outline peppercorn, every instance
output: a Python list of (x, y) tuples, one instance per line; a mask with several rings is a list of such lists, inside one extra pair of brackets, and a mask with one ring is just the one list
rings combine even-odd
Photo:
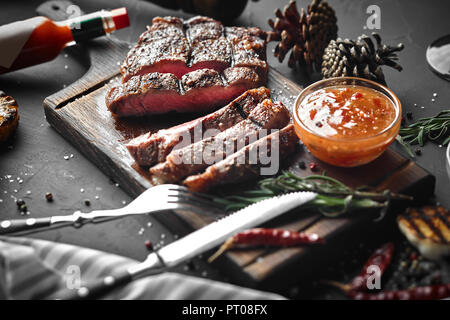
[(90, 204), (91, 204), (89, 199), (85, 199), (84, 202), (84, 203), (86, 206), (90, 206)]
[(420, 149), (416, 149), (415, 152), (415, 154), (419, 156), (422, 155), (422, 151)]
[(25, 204), (21, 204), (23, 205), (20, 205), (19, 210), (22, 212), (27, 212), (28, 210), (27, 206)]
[(22, 199), (17, 199), (16, 201), (16, 205), (19, 207), (23, 205), (25, 205), (25, 201)]
[(406, 121), (405, 117), (402, 117), (401, 120), (401, 124), (403, 127), (406, 123)]
[(413, 115), (412, 112), (408, 112), (407, 114), (406, 112), (407, 119), (412, 120), (413, 119)]
[(52, 202), (53, 201), (53, 197), (52, 193), (48, 192), (45, 194), (45, 197), (48, 202)]
[(148, 240), (146, 240), (144, 244), (146, 245), (144, 246), (148, 249), (146, 250), (152, 251), (154, 250), (152, 242)]
[(318, 170), (318, 166), (317, 163), (313, 162), (312, 161), (309, 165), (310, 170), (314, 172)]
[(298, 164), (298, 167), (303, 170), (306, 169), (306, 165), (304, 161), (300, 161)]

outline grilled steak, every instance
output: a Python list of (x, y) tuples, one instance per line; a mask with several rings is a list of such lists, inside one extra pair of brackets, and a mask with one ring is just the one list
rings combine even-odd
[[(130, 50), (121, 68), (124, 82), (134, 76), (153, 72), (172, 73), (179, 79), (186, 73), (203, 68), (212, 69), (220, 73), (230, 66), (254, 66), (267, 68), (265, 53), (266, 48), (265, 33), (258, 28), (224, 28), (220, 22), (207, 17), (195, 17), (185, 22), (179, 18), (169, 17), (155, 17), (151, 25), (140, 37), (137, 45)], [(259, 74), (264, 77), (263, 73)]]
[(149, 166), (159, 162), (165, 161), (166, 157), (178, 143), (182, 142), (183, 139), (194, 140), (194, 129), (203, 132), (209, 129), (216, 128), (222, 131), (247, 118), (248, 114), (257, 104), (270, 97), (270, 90), (266, 88), (262, 87), (261, 88), (249, 90), (234, 100), (226, 106), (213, 113), (174, 127), (160, 130), (152, 134), (151, 132), (142, 135), (130, 141), (126, 146), (130, 153), (139, 165), (144, 166)]
[(287, 125), (290, 119), (289, 111), (280, 103), (266, 99), (255, 107), (249, 114), (248, 118), (221, 132), (206, 138), (201, 141), (186, 146), (182, 148), (176, 148), (167, 156), (166, 161), (155, 166), (149, 169), (156, 181), (165, 183), (178, 182), (185, 177), (199, 172), (210, 165), (219, 161), (256, 140), (263, 129), (280, 129)]
[(450, 256), (450, 211), (440, 206), (435, 207), (427, 206), (422, 208), (410, 208), (404, 213), (398, 216), (397, 221), (400, 229), (409, 241), (418, 248), (422, 255), (430, 259), (441, 259)]
[(268, 164), (263, 164), (260, 159), (255, 163), (251, 163), (251, 158), (250, 154), (260, 154), (261, 150), (271, 150), (271, 147), (274, 142), (279, 149), (279, 158), (282, 162), (290, 153), (294, 152), (295, 148), (298, 143), (298, 138), (295, 132), (293, 125), (290, 124), (278, 132), (271, 134), (256, 141), (221, 161), (208, 167), (203, 173), (187, 177), (182, 183), (193, 191), (205, 192), (216, 186), (225, 184), (242, 182), (257, 177), (261, 175), (261, 168)]
[(111, 88), (106, 97), (106, 105), (113, 114), (120, 117), (125, 116), (137, 116), (166, 113), (171, 111), (184, 112), (204, 112), (213, 110), (226, 104), (250, 88), (259, 87), (262, 83), (260, 77), (252, 68), (240, 67), (232, 67), (225, 70), (222, 77), (217, 71), (210, 69), (197, 70), (186, 74), (179, 80), (171, 73), (151, 73), (133, 77), (128, 81)]

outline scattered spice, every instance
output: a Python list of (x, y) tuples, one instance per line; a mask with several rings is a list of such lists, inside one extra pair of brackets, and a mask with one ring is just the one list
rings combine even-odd
[(22, 199), (17, 199), (16, 201), (16, 205), (19, 207), (23, 205), (25, 205), (25, 201)]
[(300, 161), (298, 164), (298, 167), (303, 170), (306, 169), (306, 165), (304, 161)]
[(314, 172), (318, 171), (318, 167), (317, 163), (313, 162), (312, 161), (309, 165), (310, 170)]
[(20, 211), (25, 213), (26, 211), (27, 213), (28, 209), (26, 205), (27, 204), (24, 204), (20, 205), (19, 209)]
[(406, 118), (402, 116), (401, 121), (401, 125), (404, 126), (405, 126), (406, 122)]
[(212, 262), (218, 257), (226, 251), (239, 245), (250, 245), (257, 246), (259, 245), (285, 247), (298, 245), (322, 243), (325, 241), (316, 234), (308, 234), (301, 232), (296, 232), (287, 230), (273, 229), (255, 228), (237, 234), (226, 241), (208, 260), (208, 262)]
[(416, 155), (418, 156), (422, 155), (422, 153), (421, 149), (416, 149), (415, 152)]
[(408, 120), (412, 120), (413, 119), (413, 115), (412, 112), (407, 112), (406, 115)]
[(438, 285), (418, 287), (402, 290), (390, 291), (386, 291), (374, 294), (359, 292), (352, 291), (348, 292), (348, 296), (356, 300), (431, 300), (442, 299), (446, 298), (450, 296), (450, 284), (442, 284)]
[(90, 204), (91, 204), (89, 199), (85, 199), (84, 202), (84, 203), (86, 206), (90, 206)]
[(153, 245), (153, 244), (150, 240), (146, 240), (144, 243), (144, 244), (147, 249), (147, 250), (152, 251), (154, 250)]
[(45, 197), (48, 202), (52, 202), (53, 200), (53, 194), (49, 192), (48, 191), (45, 195)]

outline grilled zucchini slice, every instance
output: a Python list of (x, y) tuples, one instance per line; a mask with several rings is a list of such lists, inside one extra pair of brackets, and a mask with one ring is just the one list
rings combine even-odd
[(448, 256), (450, 256), (450, 211), (441, 206), (428, 206), (420, 208), (410, 208), (406, 210), (406, 212), (398, 216), (397, 221), (399, 227), (401, 231), (410, 242), (420, 251), (422, 255), (430, 259), (437, 260), (443, 259)]

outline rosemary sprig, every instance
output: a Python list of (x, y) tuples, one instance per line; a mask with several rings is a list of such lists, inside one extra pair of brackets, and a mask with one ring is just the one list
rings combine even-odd
[(399, 134), (404, 142), (406, 142), (412, 145), (417, 144), (421, 146), (428, 140), (441, 143), (443, 145), (447, 145), (450, 141), (450, 110), (446, 110), (439, 112), (436, 116), (432, 117), (422, 118), (414, 123), (407, 126), (408, 127), (401, 128)]
[[(363, 188), (354, 189), (347, 186), (338, 180), (326, 175), (313, 175), (303, 178), (286, 171), (276, 177), (262, 180), (258, 183), (258, 189), (252, 190), (244, 191), (242, 195), (234, 195), (221, 198), (217, 197), (215, 201), (222, 204), (227, 211), (232, 211), (240, 209), (249, 205), (274, 196), (290, 192), (307, 191), (318, 193), (318, 195), (315, 199), (304, 206), (309, 209), (316, 209), (327, 217), (335, 217), (357, 209), (381, 208), (386, 209), (391, 199), (406, 200), (412, 200), (412, 197), (385, 191), (381, 192), (368, 190)], [(386, 210), (382, 210), (383, 215)]]

